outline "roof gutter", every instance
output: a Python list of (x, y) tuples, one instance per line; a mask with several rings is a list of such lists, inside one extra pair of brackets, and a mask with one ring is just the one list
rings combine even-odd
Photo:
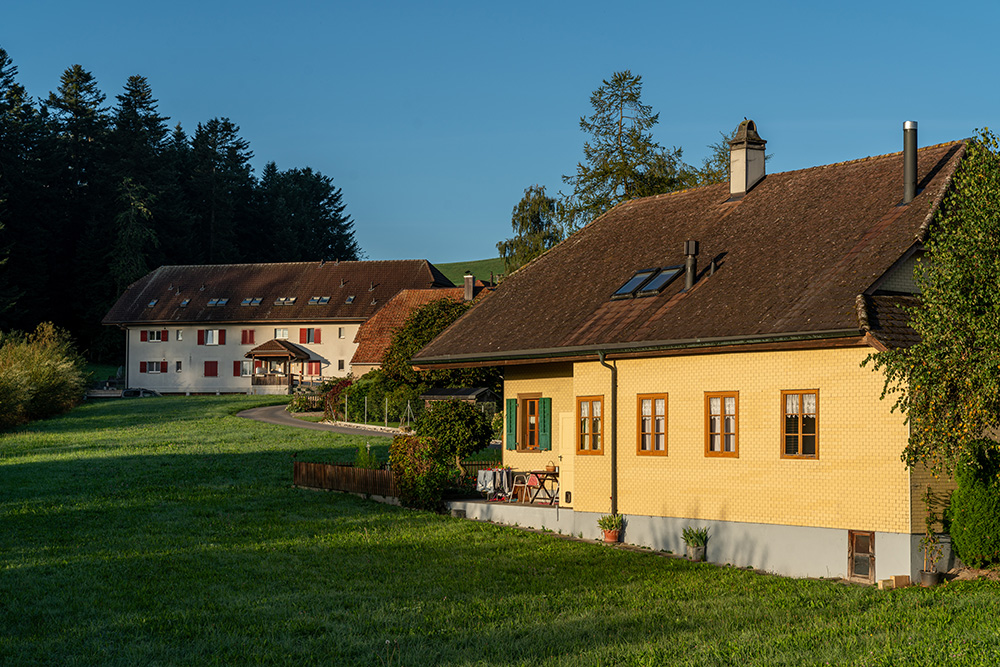
[(624, 343), (517, 350), (492, 354), (475, 353), (446, 355), (411, 360), (415, 367), (431, 366), (439, 364), (481, 362), (485, 363), (512, 360), (525, 360), (580, 356), (582, 354), (593, 354), (598, 355), (619, 352), (652, 352), (682, 349), (687, 349), (763, 343), (774, 343), (855, 337), (861, 334), (858, 328), (804, 332), (699, 338), (665, 341), (652, 341), (645, 343)]

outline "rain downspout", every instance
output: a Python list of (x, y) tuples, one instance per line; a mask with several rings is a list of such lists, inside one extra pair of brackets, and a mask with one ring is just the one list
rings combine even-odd
[(598, 351), (599, 360), (602, 365), (611, 371), (611, 401), (610, 410), (611, 450), (611, 503), (610, 514), (618, 514), (617, 495), (617, 369), (615, 365), (608, 364), (605, 360), (605, 353), (602, 351)]

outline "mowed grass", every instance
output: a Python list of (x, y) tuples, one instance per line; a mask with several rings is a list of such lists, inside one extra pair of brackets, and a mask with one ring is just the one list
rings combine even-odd
[[(600, 665), (997, 664), (1000, 660), (1000, 587), (990, 582), (952, 583), (931, 592), (917, 588), (889, 592), (826, 581), (798, 581), (525, 531), (386, 506), (344, 495), (291, 488), (291, 460), (350, 461), (364, 439), (262, 424), (232, 416), (237, 410), (262, 403), (251, 397), (172, 397), (91, 403), (69, 414), (0, 438), (0, 665), (55, 665)], [(388, 440), (370, 441), (383, 457)]]

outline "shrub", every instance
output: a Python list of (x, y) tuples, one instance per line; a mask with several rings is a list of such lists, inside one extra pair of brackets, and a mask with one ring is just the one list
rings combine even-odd
[(410, 435), (400, 435), (395, 438), (390, 448), (390, 466), (398, 489), (401, 505), (434, 511), (441, 511), (443, 493), (449, 482), (449, 471), (445, 464), (446, 456), (441, 446), (435, 439)]
[(328, 380), (321, 385), (320, 391), (323, 398), (324, 420), (331, 421), (338, 421), (344, 416), (341, 407), (343, 404), (343, 395), (354, 383), (354, 379), (350, 376), (333, 380)]
[(453, 400), (432, 402), (424, 414), (415, 424), (416, 434), (437, 439), (447, 456), (452, 457), (458, 470), (465, 472), (461, 465), (461, 459), (486, 448), (490, 443), (493, 433), (491, 419), (485, 415), (473, 404)]
[(76, 351), (69, 334), (50, 323), (41, 323), (32, 334), (12, 333), (3, 336), (0, 346), (0, 428), (10, 428), (28, 421), (47, 418), (69, 410), (82, 400), (85, 388), (84, 363)]
[(382, 468), (382, 464), (376, 455), (372, 453), (370, 444), (366, 444), (364, 447), (358, 446), (354, 466), (357, 468), (377, 470)]
[(997, 449), (997, 444), (989, 441), (980, 441), (971, 460), (956, 467), (957, 489), (953, 492), (948, 513), (950, 520), (950, 532), (955, 553), (966, 564), (976, 568), (1000, 561), (1000, 481), (997, 476), (1000, 471), (1000, 453)]

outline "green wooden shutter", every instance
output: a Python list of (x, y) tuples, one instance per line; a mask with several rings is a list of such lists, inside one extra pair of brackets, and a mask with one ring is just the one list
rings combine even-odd
[(549, 451), (552, 449), (551, 438), (551, 398), (539, 398), (539, 449), (543, 451)]
[(517, 428), (517, 399), (511, 398), (506, 400), (506, 450), (516, 450), (517, 446), (516, 438)]

